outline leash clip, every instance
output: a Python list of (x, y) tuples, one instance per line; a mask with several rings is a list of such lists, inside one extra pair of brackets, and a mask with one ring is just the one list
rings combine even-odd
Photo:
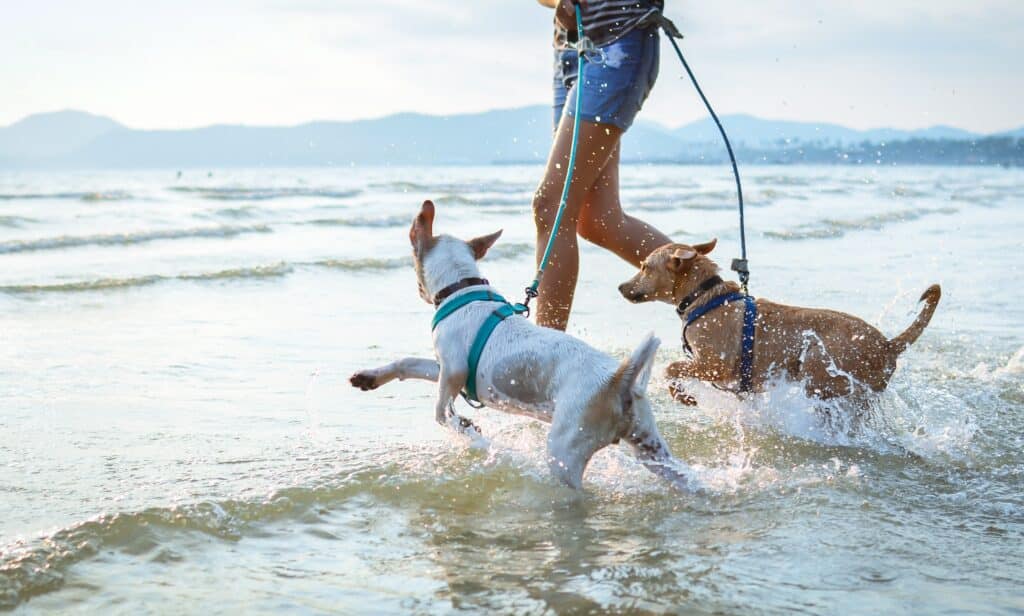
[(738, 273), (742, 289), (744, 295), (749, 295), (748, 290), (748, 284), (750, 276), (750, 273), (747, 259), (733, 258), (731, 266), (732, 270)]
[(520, 305), (523, 309), (522, 313), (526, 319), (530, 317), (531, 313), (529, 305), (530, 301), (539, 295), (537, 290), (531, 285), (525, 288), (525, 297), (524, 302)]
[(584, 36), (575, 43), (575, 48), (579, 56), (585, 57), (587, 61), (596, 64), (604, 64), (606, 58), (604, 50), (596, 46), (589, 37)]

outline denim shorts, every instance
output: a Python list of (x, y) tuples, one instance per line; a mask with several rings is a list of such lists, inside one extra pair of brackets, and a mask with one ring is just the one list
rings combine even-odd
[[(659, 67), (659, 32), (655, 27), (636, 30), (601, 48), (603, 59), (600, 63), (588, 61), (584, 64), (581, 119), (594, 123), (614, 125), (626, 131), (630, 127), (655, 83)], [(576, 97), (579, 90), (577, 79), (578, 64), (577, 53), (574, 49), (555, 50), (554, 73), (554, 123), (556, 130), (564, 110), (571, 117), (575, 112)]]

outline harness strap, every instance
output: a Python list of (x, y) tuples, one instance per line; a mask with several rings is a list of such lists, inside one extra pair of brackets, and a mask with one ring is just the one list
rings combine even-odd
[(757, 314), (757, 307), (753, 298), (748, 295), (745, 298), (745, 305), (742, 338), (741, 372), (740, 391), (745, 392), (752, 392), (754, 349), (755, 325)]
[(744, 300), (745, 304), (741, 342), (740, 385), (740, 391), (745, 393), (752, 391), (754, 352), (755, 330), (757, 311), (756, 303), (753, 297), (739, 292), (732, 292), (715, 298), (691, 311), (686, 318), (682, 334), (682, 339), (686, 352), (692, 354), (692, 350), (686, 338), (686, 329), (696, 320), (710, 312), (728, 303)]
[(467, 379), (464, 394), (467, 400), (477, 402), (476, 387), (476, 375), (481, 355), (494, 329), (503, 321), (511, 316), (528, 312), (528, 308), (521, 304), (511, 305), (501, 295), (487, 290), (479, 290), (460, 295), (443, 303), (434, 315), (432, 322), (432, 332), (445, 319), (460, 309), (471, 303), (481, 301), (499, 302), (502, 304), (489, 315), (478, 331), (469, 350)]
[(503, 297), (491, 291), (483, 290), (470, 292), (456, 297), (444, 303), (439, 307), (432, 320), (432, 331), (446, 318), (468, 304), (479, 301), (490, 301), (508, 303)]
[(505, 303), (487, 317), (474, 339), (469, 351), (467, 380), (465, 390), (466, 397), (471, 400), (478, 401), (477, 396), (476, 382), (477, 370), (481, 356), (488, 341), (495, 328), (508, 317), (526, 312), (526, 307), (521, 305), (513, 305)]

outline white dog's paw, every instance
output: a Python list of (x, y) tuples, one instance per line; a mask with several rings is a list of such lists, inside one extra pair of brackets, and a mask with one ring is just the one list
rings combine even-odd
[(448, 419), (448, 424), (452, 429), (468, 438), (470, 446), (477, 449), (487, 449), (490, 443), (483, 435), (479, 428), (469, 419), (456, 414), (451, 414)]
[(376, 389), (379, 385), (377, 382), (377, 375), (375, 370), (363, 370), (352, 375), (349, 380), (352, 386), (364, 391), (368, 391)]
[(682, 404), (688, 406), (696, 406), (698, 403), (694, 396), (683, 389), (683, 384), (678, 381), (674, 381), (669, 384), (669, 392), (673, 399)]

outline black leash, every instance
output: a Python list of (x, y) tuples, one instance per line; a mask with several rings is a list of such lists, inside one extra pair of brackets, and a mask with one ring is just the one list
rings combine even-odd
[(738, 273), (743, 293), (748, 294), (748, 285), (750, 274), (748, 263), (746, 246), (744, 205), (741, 182), (735, 155), (729, 139), (719, 118), (713, 109), (683, 55), (675, 39), (684, 37), (672, 22), (663, 16), (659, 15), (659, 24), (665, 31), (681, 63), (688, 75), (701, 99), (715, 123), (724, 141), (730, 159), (735, 180), (738, 199), (741, 248), (741, 258), (732, 260), (731, 269)]

